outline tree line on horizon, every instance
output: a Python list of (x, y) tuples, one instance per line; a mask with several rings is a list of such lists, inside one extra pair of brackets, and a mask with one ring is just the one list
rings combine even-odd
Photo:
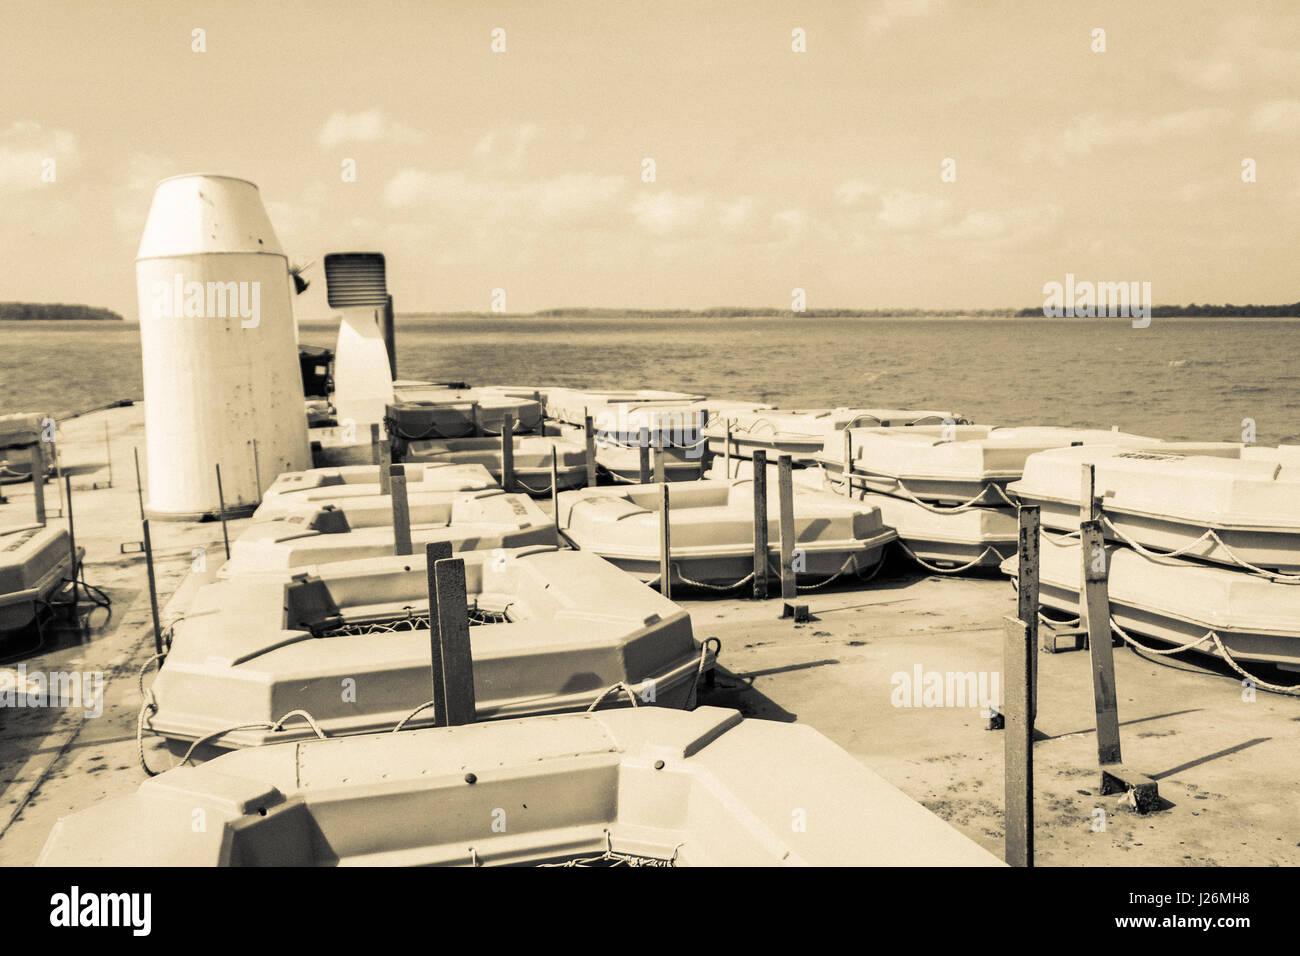
[(0, 321), (67, 321), (78, 320), (123, 321), (123, 316), (109, 309), (77, 304), (44, 303), (0, 302)]

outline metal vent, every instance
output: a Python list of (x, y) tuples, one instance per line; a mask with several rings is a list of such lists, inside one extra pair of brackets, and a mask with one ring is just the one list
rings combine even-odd
[(328, 303), (331, 308), (383, 308), (387, 301), (385, 259), (381, 253), (338, 253), (326, 255), (324, 259)]

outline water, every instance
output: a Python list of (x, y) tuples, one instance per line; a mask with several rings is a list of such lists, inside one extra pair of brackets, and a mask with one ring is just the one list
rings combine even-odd
[[(820, 319), (784, 317), (627, 319), (605, 318), (427, 318), (398, 316), (399, 374), (404, 378), (465, 381), (475, 384), (565, 384), (598, 387), (647, 387), (698, 392), (717, 398), (754, 399), (788, 407), (843, 405), (933, 408), (953, 411), (982, 423), (1110, 426), (1167, 439), (1241, 440), (1244, 419), (1254, 419), (1259, 443), (1300, 442), (1300, 370), (1300, 320), (1153, 319), (1149, 329), (1133, 330), (1125, 320), (966, 319)], [(142, 395), (138, 327), (98, 322), (38, 323), (0, 322), (0, 413), (49, 410), (60, 414)], [(304, 324), (302, 342), (333, 346), (336, 324)]]

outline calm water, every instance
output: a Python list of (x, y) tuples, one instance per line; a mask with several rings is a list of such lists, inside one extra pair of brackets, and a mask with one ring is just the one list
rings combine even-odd
[[(949, 409), (983, 423), (1121, 426), (1124, 430), (1172, 439), (1240, 440), (1243, 418), (1255, 419), (1259, 443), (1300, 442), (1300, 320), (1233, 321), (1154, 319), (1146, 330), (1133, 330), (1125, 320), (972, 319), (793, 319), (788, 317), (629, 319), (563, 318), (435, 319), (398, 317), (399, 372), (401, 377), (489, 384), (557, 383), (601, 387), (655, 387), (792, 406), (858, 405)], [(49, 410), (60, 414), (142, 395), (138, 328), (133, 325), (87, 323), (0, 323), (0, 412)], [(303, 325), (303, 342), (333, 346), (336, 325)]]

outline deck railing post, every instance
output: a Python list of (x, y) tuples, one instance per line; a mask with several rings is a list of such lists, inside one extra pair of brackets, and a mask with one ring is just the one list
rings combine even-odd
[(1006, 676), (1003, 708), (1005, 719), (1004, 740), (1005, 860), (1011, 867), (1030, 867), (1034, 865), (1033, 782), (1033, 721), (1031, 702), (1035, 648), (1029, 626), (1023, 621), (1009, 616), (1004, 619), (1003, 669)]
[(660, 492), (659, 524), (660, 552), (660, 592), (666, 598), (672, 598), (671, 564), (670, 517), (669, 483), (663, 482), (659, 484)]
[(444, 665), (439, 620), (439, 596), (435, 568), (437, 562), (451, 557), (452, 551), (450, 542), (439, 541), (426, 543), (426, 580), (429, 605), (429, 625), (431, 652), (431, 673), (434, 726), (447, 726), (447, 706)]
[(502, 463), (501, 482), (505, 492), (510, 493), (514, 491), (514, 461), (513, 457), (514, 449), (514, 419), (510, 413), (504, 413), (501, 437), (501, 459)]
[(584, 412), (584, 431), (586, 451), (587, 487), (595, 488), (598, 483), (596, 444), (592, 417)]
[(1041, 518), (1040, 507), (1035, 505), (1020, 505), (1018, 509), (1018, 538), (1017, 579), (1018, 617), (1025, 624), (1029, 631), (1035, 651), (1032, 655), (1032, 676), (1030, 692), (1030, 717), (1036, 717), (1038, 674), (1038, 619), (1040, 567), (1040, 544)]
[(768, 596), (768, 530), (766, 452), (761, 449), (754, 449), (752, 458), (753, 478), (752, 477), (754, 532), (753, 596), (755, 600), (765, 600)]
[(396, 464), (390, 466), (390, 489), (394, 538), (394, 555), (408, 555), (412, 553), (412, 545), (410, 523), (410, 514), (404, 465)]
[(435, 561), (435, 589), (437, 597), (437, 623), (440, 639), (448, 726), (458, 726), (475, 722), (476, 708), (468, 610), (465, 564), (462, 558), (447, 558)]
[(639, 481), (642, 485), (650, 482), (650, 455), (649, 432), (648, 428), (643, 427), (639, 429), (638, 438), (639, 464)]
[(230, 551), (226, 513), (222, 483), (220, 463), (215, 465), (216, 479), (219, 502), (219, 514), (222, 528), (224, 548), (226, 560), (230, 559)]

